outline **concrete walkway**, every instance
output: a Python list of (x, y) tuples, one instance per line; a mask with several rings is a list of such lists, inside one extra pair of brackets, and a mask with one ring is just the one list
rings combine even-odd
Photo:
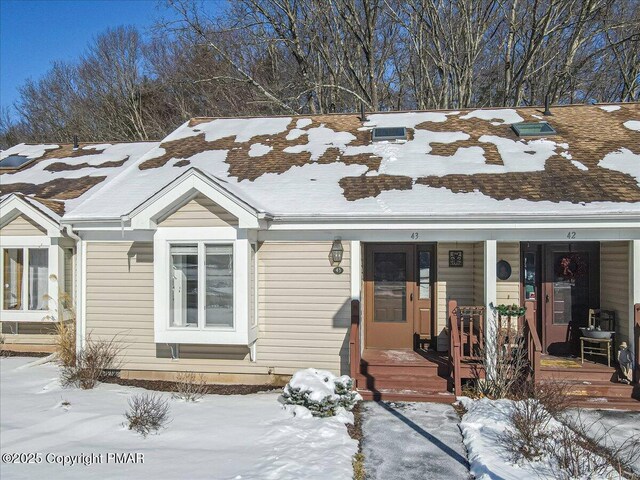
[(405, 403), (365, 402), (363, 412), (363, 451), (365, 459), (365, 469), (368, 480), (395, 480), (428, 479), (465, 480), (470, 478), (466, 453), (458, 426), (459, 420), (457, 414), (450, 405), (430, 403)]

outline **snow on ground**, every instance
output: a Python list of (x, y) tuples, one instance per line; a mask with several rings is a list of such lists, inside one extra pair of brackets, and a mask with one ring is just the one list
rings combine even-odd
[(57, 366), (50, 364), (26, 367), (32, 359), (15, 357), (0, 359), (0, 449), (2, 454), (38, 452), (60, 455), (101, 454), (106, 458), (107, 453), (144, 453), (144, 464), (117, 465), (112, 463), (65, 466), (43, 462), (39, 464), (0, 464), (0, 479), (142, 478), (237, 479), (352, 479), (352, 457), (357, 451), (357, 442), (349, 437), (346, 427), (338, 419), (295, 418), (278, 404), (278, 393), (265, 393), (242, 396), (207, 395), (199, 403), (187, 403), (170, 398), (170, 424), (158, 434), (144, 438), (123, 426), (128, 398), (145, 390), (104, 383), (94, 390), (65, 389), (60, 387), (57, 377)]
[[(582, 409), (570, 412), (570, 419), (579, 420), (586, 427), (593, 438), (603, 440), (607, 447), (616, 449), (628, 444), (634, 440), (640, 440), (640, 412), (605, 410)], [(640, 475), (640, 458), (637, 458), (633, 466), (635, 472)]]
[(451, 405), (431, 403), (406, 403), (366, 402), (363, 411), (363, 451), (365, 459), (365, 469), (368, 480), (442, 479), (461, 480), (469, 478), (468, 464), (458, 425), (458, 417)]
[[(552, 480), (556, 478), (550, 459), (543, 457), (537, 461), (525, 462), (514, 462), (504, 445), (503, 435), (510, 427), (510, 416), (513, 410), (514, 402), (506, 399), (492, 400), (485, 398), (475, 401), (465, 397), (460, 397), (461, 402), (467, 410), (461, 421), (460, 426), (469, 458), (471, 474), (478, 480), (521, 480), (525, 478), (538, 478), (542, 480)], [(628, 423), (617, 426), (614, 431), (614, 442), (620, 442), (634, 434), (635, 430), (640, 430), (640, 426), (630, 428), (629, 424), (635, 422), (637, 425), (638, 414), (629, 414), (625, 418)], [(595, 432), (599, 427), (593, 423), (600, 418), (605, 418), (610, 415), (610, 426), (618, 425), (615, 414), (584, 410), (583, 416), (587, 421), (587, 425), (591, 424)], [(592, 480), (619, 478), (615, 472), (611, 471), (605, 476), (591, 476)], [(550, 432), (560, 427), (560, 423), (552, 419), (547, 427)], [(551, 438), (555, 438), (552, 432)]]

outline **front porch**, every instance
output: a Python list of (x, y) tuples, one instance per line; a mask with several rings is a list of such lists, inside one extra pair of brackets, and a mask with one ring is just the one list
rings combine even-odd
[[(351, 373), (365, 399), (375, 399), (452, 402), (466, 381), (484, 376), (482, 356), (505, 320), (499, 319), (487, 305), (513, 304), (526, 307), (526, 315), (513, 328), (522, 333), (529, 371), (536, 382), (561, 380), (571, 384), (570, 393), (575, 404), (587, 407), (640, 409), (640, 386), (618, 383), (616, 355), (619, 346), (623, 341), (635, 352), (637, 381), (640, 338), (640, 305), (638, 301), (640, 246), (638, 241), (565, 243), (501, 242), (489, 240), (475, 243), (434, 243), (429, 246), (398, 244), (409, 260), (388, 257), (395, 251), (392, 244), (375, 244), (375, 249), (362, 245), (362, 296), (353, 301), (350, 337)], [(616, 318), (611, 345), (611, 366), (607, 365), (607, 358), (586, 356), (584, 363), (580, 359), (579, 339), (590, 308), (614, 311)], [(375, 255), (382, 251), (386, 269), (392, 260), (405, 269), (404, 276), (390, 276), (387, 270), (374, 271)], [(456, 267), (448, 264), (453, 246), (471, 263)], [(375, 316), (382, 318), (391, 329), (383, 330), (375, 322)], [(396, 327), (404, 318), (408, 319), (403, 328), (410, 333), (410, 339)], [(577, 274), (560, 272), (556, 264), (576, 269)], [(430, 252), (434, 259), (426, 259), (422, 252)], [(400, 336), (404, 336), (404, 345), (397, 343)], [(423, 302), (417, 307), (414, 299)]]

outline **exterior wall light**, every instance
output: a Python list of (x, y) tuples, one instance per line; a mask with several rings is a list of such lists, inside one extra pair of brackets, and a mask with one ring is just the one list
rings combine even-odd
[(336, 274), (340, 274), (344, 272), (343, 268), (339, 266), (342, 261), (343, 257), (344, 249), (340, 239), (333, 240), (333, 243), (329, 255), (330, 264), (334, 267), (333, 272)]

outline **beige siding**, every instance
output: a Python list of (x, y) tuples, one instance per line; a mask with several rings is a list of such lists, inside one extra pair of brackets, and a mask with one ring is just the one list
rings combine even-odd
[(336, 372), (347, 371), (350, 287), (349, 272), (349, 244), (345, 242), (344, 271), (342, 275), (334, 275), (327, 258), (331, 242), (266, 243), (260, 246), (258, 283), (259, 305), (259, 336), (257, 346), (257, 363), (250, 362), (247, 347), (227, 347), (200, 345), (180, 345), (180, 359), (171, 361), (167, 345), (153, 343), (153, 251), (151, 243), (134, 243), (128, 242), (106, 243), (88, 242), (87, 247), (87, 297), (86, 316), (87, 330), (95, 337), (111, 337), (118, 334), (124, 346), (124, 369), (143, 371), (184, 371), (216, 372), (228, 374), (262, 374), (287, 375), (302, 367), (326, 368)]
[(23, 215), (19, 215), (8, 223), (0, 228), (0, 236), (32, 236), (36, 235), (39, 236), (46, 235), (46, 231), (41, 228), (37, 224), (27, 217)]
[(191, 227), (195, 226), (206, 227), (215, 227), (238, 226), (237, 218), (206, 197), (200, 195), (191, 200), (167, 216), (159, 222), (159, 225), (165, 227)]
[(622, 341), (629, 343), (629, 314), (631, 301), (629, 291), (630, 248), (628, 242), (602, 242), (601, 247), (600, 259), (601, 263), (601, 285), (600, 300), (601, 308), (615, 311), (617, 322), (616, 344)]
[(484, 305), (484, 242), (478, 242), (473, 245), (473, 301), (472, 305)]
[(498, 243), (497, 248), (497, 257), (498, 261), (503, 260), (507, 261), (511, 266), (512, 270), (511, 277), (505, 281), (497, 279), (497, 305), (503, 304), (508, 305), (515, 304), (520, 305), (520, 244), (517, 242), (510, 242), (508, 243)]
[[(460, 305), (475, 305), (474, 287), (475, 279), (474, 273), (475, 267), (475, 245), (471, 243), (440, 243), (436, 246), (438, 250), (437, 259), (437, 316), (438, 350), (448, 350), (448, 336), (444, 330), (447, 324), (447, 304), (450, 299), (456, 299)], [(463, 267), (449, 267), (449, 250), (463, 250)]]

